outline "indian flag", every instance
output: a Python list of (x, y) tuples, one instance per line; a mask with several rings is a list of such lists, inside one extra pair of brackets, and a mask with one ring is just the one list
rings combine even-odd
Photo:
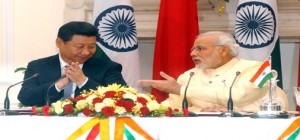
[(141, 87), (137, 83), (141, 76), (140, 71), (139, 53), (137, 36), (136, 25), (134, 14), (134, 10), (131, 3), (131, 0), (95, 0), (94, 5), (93, 18), (95, 27), (99, 28), (99, 34), (97, 37), (97, 44), (100, 48), (111, 60), (121, 64), (123, 68), (122, 73), (124, 79), (128, 85), (142, 91)]
[(250, 81), (254, 84), (261, 88), (263, 87), (263, 86), (267, 81), (273, 77), (271, 71), (270, 63), (269, 61), (265, 61), (256, 73), (251, 79)]
[(254, 60), (263, 62), (267, 60), (271, 54), (278, 39), (278, 22), (277, 1), (275, 0), (239, 0), (239, 3), (237, 7), (236, 14), (235, 38), (240, 47), (239, 54), (238, 57), (243, 59)]

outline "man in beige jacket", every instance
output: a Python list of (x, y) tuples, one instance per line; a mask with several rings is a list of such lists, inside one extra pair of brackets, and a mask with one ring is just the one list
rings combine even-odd
[[(191, 50), (191, 57), (195, 64), (195, 68), (189, 70), (185, 72), (178, 77), (177, 81), (163, 72), (159, 73), (167, 80), (140, 80), (139, 83), (145, 86), (149, 86), (165, 92), (171, 93), (169, 99), (168, 99), (174, 107), (181, 107), (182, 103), (182, 98), (186, 88), (187, 83), (190, 77), (190, 73), (193, 72), (194, 74), (191, 79), (186, 95), (189, 102), (189, 110), (194, 112), (207, 111), (227, 111), (227, 103), (229, 96), (229, 91), (237, 72), (240, 72), (235, 81), (232, 87), (232, 97), (235, 111), (240, 111), (255, 112), (259, 111), (259, 105), (262, 97), (268, 92), (268, 87), (266, 83), (261, 89), (249, 81), (258, 70), (262, 64), (261, 62), (239, 59), (237, 57), (239, 47), (236, 43), (234, 39), (230, 34), (222, 32), (208, 32), (203, 34), (202, 34), (197, 37)], [(279, 88), (277, 88), (279, 96), (284, 100), (286, 110), (288, 106), (287, 99), (285, 93)]]

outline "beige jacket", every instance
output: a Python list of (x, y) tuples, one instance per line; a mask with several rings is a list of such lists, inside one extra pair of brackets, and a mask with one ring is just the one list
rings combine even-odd
[[(177, 80), (182, 86), (180, 92), (181, 96), (170, 94), (169, 100), (172, 106), (180, 108), (182, 104), (182, 97), (186, 88), (186, 85), (190, 76), (190, 71), (195, 73), (191, 79), (187, 92), (187, 95), (189, 103), (189, 110), (197, 112), (204, 108), (216, 106), (220, 106), (227, 107), (227, 103), (229, 95), (229, 89), (236, 75), (237, 71), (241, 72), (237, 78), (232, 88), (232, 97), (235, 111), (240, 111), (255, 112), (259, 111), (259, 105), (262, 97), (268, 92), (268, 87), (266, 83), (263, 88), (260, 88), (251, 83), (250, 80), (260, 67), (262, 62), (253, 61), (233, 58), (230, 62), (216, 69), (209, 69), (205, 70), (193, 68), (180, 75)], [(281, 98), (282, 97), (286, 104), (285, 108), (289, 107), (288, 106), (287, 99), (285, 94), (280, 88), (278, 92)]]

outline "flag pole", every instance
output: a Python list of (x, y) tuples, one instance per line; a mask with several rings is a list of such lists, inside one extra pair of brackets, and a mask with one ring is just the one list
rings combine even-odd
[[(271, 82), (272, 78), (270, 78), (269, 81), (269, 101), (270, 103), (268, 104), (272, 105), (272, 80)], [(270, 54), (269, 59), (270, 60), (268, 60), (270, 64), (271, 72), (273, 76), (272, 69), (272, 63), (271, 59), (272, 61), (272, 57)]]
[(276, 70), (272, 70), (271, 65), (271, 56), (269, 56), (269, 59), (265, 61), (265, 63), (269, 62), (271, 70), (272, 77), (269, 80), (269, 94), (267, 94), (263, 97), (262, 102), (260, 106), (260, 111), (255, 113), (249, 117), (254, 118), (271, 118), (269, 119), (276, 118), (287, 118), (291, 117), (291, 115), (285, 112), (281, 112), (282, 110), (282, 100), (277, 99), (279, 98), (274, 98), (274, 101), (273, 98), (273, 94), (276, 95), (277, 95), (276, 88), (277, 86), (276, 81), (277, 83), (276, 77), (277, 79), (277, 74)]

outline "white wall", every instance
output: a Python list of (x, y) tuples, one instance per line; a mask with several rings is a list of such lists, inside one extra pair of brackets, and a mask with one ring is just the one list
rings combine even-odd
[[(14, 69), (18, 67), (26, 67), (27, 63), (32, 60), (42, 57), (48, 56), (56, 53), (57, 51), (55, 44), (55, 41), (58, 29), (63, 23), (63, 16), (64, 0), (1, 0), (0, 4), (2, 12), (1, 18), (0, 23), (1, 21), (2, 30), (0, 30), (2, 35), (2, 41), (0, 47), (0, 55), (6, 57), (1, 59), (0, 60), (0, 71), (2, 75), (0, 79), (0, 102), (3, 103), (6, 91), (8, 86), (19, 81), (23, 79), (23, 73), (13, 73)], [(9, 94), (11, 103), (17, 103), (18, 101), (16, 97), (20, 89), (20, 85), (19, 85), (10, 89)], [(11, 36), (13, 38), (8, 38), (7, 35)], [(0, 108), (2, 109), (2, 104), (1, 103)], [(8, 22), (5, 18), (9, 19)]]
[(299, 57), (298, 59), (299, 53), (299, 48), (300, 46), (298, 42), (298, 44), (292, 43), (281, 43), (280, 48), (281, 46), (280, 52), (281, 50), (281, 59), (282, 69), (283, 85), (283, 89), (286, 93), (288, 95), (289, 103), (289, 109), (291, 110), (295, 110), (296, 107), (294, 94), (293, 91), (293, 87), (296, 86), (297, 86), (298, 74), (298, 67)]

